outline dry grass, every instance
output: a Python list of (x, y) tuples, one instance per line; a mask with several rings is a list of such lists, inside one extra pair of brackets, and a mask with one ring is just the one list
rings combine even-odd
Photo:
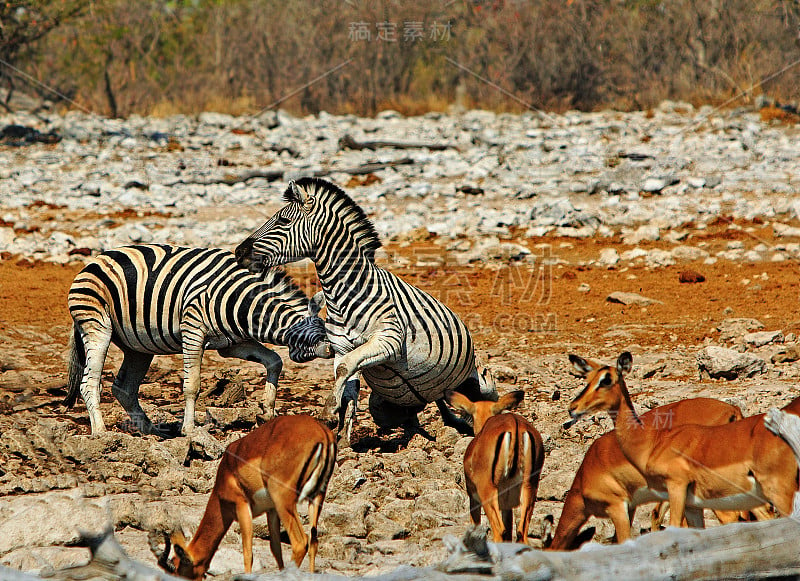
[[(158, 0), (133, 6), (122, 0), (98, 0), (84, 18), (64, 24), (30, 52), (22, 68), (94, 111), (109, 113), (110, 103), (104, 80), (107, 72), (120, 116), (135, 113), (163, 115), (211, 110), (236, 114), (257, 111), (274, 103), (295, 113), (329, 112), (367, 114), (389, 108), (411, 115), (446, 110), (452, 105), (518, 112), (530, 108), (556, 110), (647, 109), (666, 99), (700, 103), (743, 102), (737, 97), (785, 66), (796, 53), (800, 4), (783, 0), (708, 2), (704, 0), (652, 1), (563, 0), (430, 2), (426, 0), (364, 2), (332, 0), (285, 2), (274, 0), (221, 0), (211, 3)], [(800, 67), (790, 67), (760, 88), (777, 99), (793, 99), (800, 84)], [(424, 35), (413, 41), (404, 40), (408, 23), (419, 23)], [(394, 25), (394, 41), (377, 40), (381, 23)], [(356, 25), (365, 26), (371, 40), (357, 40), (352, 33)]]

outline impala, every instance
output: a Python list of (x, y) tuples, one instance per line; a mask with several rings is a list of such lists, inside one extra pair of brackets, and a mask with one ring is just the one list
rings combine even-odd
[[(614, 524), (616, 541), (623, 542), (631, 537), (631, 524), (635, 509), (639, 505), (662, 500), (657, 493), (650, 490), (644, 477), (625, 457), (617, 441), (616, 432), (612, 430), (593, 442), (586, 453), (566, 497), (557, 528), (548, 548), (555, 550), (575, 550), (579, 531), (590, 517), (610, 518)], [(664, 405), (649, 411), (641, 416), (642, 423), (658, 429), (667, 430), (679, 425), (689, 424), (718, 425), (742, 419), (741, 410), (737, 407), (712, 398), (694, 398)], [(687, 519), (692, 525), (702, 518), (702, 510), (692, 507), (687, 509)], [(721, 522), (731, 522), (738, 519), (738, 513), (720, 512), (716, 514)]]
[[(729, 511), (749, 511), (770, 502), (781, 515), (790, 515), (793, 495), (797, 488), (797, 464), (789, 447), (781, 438), (768, 431), (763, 423), (763, 414), (718, 426), (683, 425), (670, 430), (657, 429), (644, 423), (635, 411), (623, 377), (631, 369), (632, 355), (626, 351), (620, 355), (614, 367), (587, 361), (575, 355), (569, 355), (573, 366), (586, 377), (587, 387), (570, 403), (570, 414), (574, 418), (607, 410), (615, 416), (615, 432), (623, 454), (645, 478), (648, 488), (670, 503), (670, 526), (682, 526), (687, 506)], [(800, 408), (800, 397), (784, 408), (796, 414), (795, 408)]]
[[(233, 522), (238, 521), (241, 533), (245, 572), (252, 572), (253, 518), (267, 512), (271, 552), (282, 570), (283, 564), (280, 541), (280, 523), (286, 528), (291, 543), (293, 560), (299, 566), (308, 552), (310, 571), (314, 572), (318, 544), (317, 525), (327, 486), (335, 465), (336, 445), (333, 433), (318, 421), (306, 415), (276, 417), (228, 446), (220, 464), (208, 504), (194, 537), (187, 543), (181, 532), (166, 537), (166, 549), (159, 555), (159, 564), (166, 570), (190, 579), (200, 579), (208, 569), (221, 541)], [(309, 501), (310, 543), (297, 513), (297, 503), (303, 500)], [(175, 547), (175, 555), (169, 560), (170, 545)]]
[(467, 448), (464, 457), (464, 469), (472, 522), (480, 524), (482, 505), (490, 524), (495, 542), (511, 541), (512, 521), (512, 509), (520, 505), (520, 516), (517, 522), (516, 542), (528, 543), (528, 529), (534, 505), (544, 458), (544, 451), (541, 435), (526, 419), (516, 413), (500, 413), (506, 410), (514, 408), (522, 401), (525, 392), (518, 390), (502, 396), (496, 402), (488, 401), (474, 402), (458, 392), (453, 392), (447, 397), (452, 407), (473, 416), (475, 436)]

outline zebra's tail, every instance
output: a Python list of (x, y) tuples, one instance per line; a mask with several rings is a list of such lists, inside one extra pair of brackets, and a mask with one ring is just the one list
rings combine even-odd
[(62, 403), (69, 408), (73, 407), (77, 399), (81, 382), (83, 376), (86, 363), (86, 356), (84, 346), (78, 328), (77, 323), (74, 323), (73, 330), (69, 340), (68, 393)]

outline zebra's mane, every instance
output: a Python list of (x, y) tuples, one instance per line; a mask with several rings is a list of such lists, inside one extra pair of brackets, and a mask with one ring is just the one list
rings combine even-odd
[(277, 292), (284, 295), (288, 295), (287, 300), (298, 300), (307, 305), (309, 301), (307, 296), (284, 269), (274, 267), (263, 271), (261, 278), (262, 282), (275, 288)]
[[(381, 242), (373, 224), (361, 207), (343, 190), (334, 184), (318, 178), (305, 177), (296, 181), (296, 186), (304, 189), (313, 195), (317, 194), (318, 201), (327, 205), (332, 205), (339, 201), (343, 210), (343, 216), (350, 224), (352, 233), (355, 240), (361, 247), (368, 260), (374, 261), (375, 251), (382, 246)], [(284, 193), (284, 200), (290, 203), (295, 202), (303, 204), (303, 200), (298, 199), (291, 185)]]

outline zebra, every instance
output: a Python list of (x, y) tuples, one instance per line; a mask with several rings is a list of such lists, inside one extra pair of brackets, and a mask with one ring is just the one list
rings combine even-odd
[[(413, 417), (430, 402), (435, 401), (446, 423), (467, 433), (471, 430), (447, 406), (443, 398), (447, 391), (454, 389), (476, 399), (498, 399), (495, 386), (480, 381), (476, 369), (473, 341), (467, 328), (457, 315), (436, 299), (375, 264), (375, 252), (382, 245), (373, 225), (364, 212), (344, 191), (332, 183), (316, 178), (303, 178), (290, 184), (284, 195), (286, 205), (236, 248), (235, 252), (240, 264), (254, 271), (307, 258), (314, 261), (327, 308), (326, 330), (334, 352), (335, 380), (331, 413), (339, 415), (339, 434), (349, 441), (355, 417), (359, 385), (356, 376), (358, 371), (371, 389), (370, 410), (377, 424), (391, 422), (391, 414), (404, 410)], [(391, 413), (375, 414), (382, 409), (388, 409)]]
[(220, 355), (261, 363), (267, 369), (263, 411), (270, 418), (273, 414), (282, 362), (280, 356), (260, 343), (288, 345), (291, 360), (301, 362), (333, 355), (325, 333), (324, 321), (318, 317), (321, 296), (312, 301), (280, 270), (265, 271), (261, 278), (240, 267), (231, 252), (219, 249), (177, 247), (163, 244), (141, 244), (122, 247), (102, 252), (77, 274), (68, 292), (68, 304), (73, 323), (70, 347), (68, 393), (64, 403), (72, 408), (79, 392), (86, 404), (93, 434), (104, 432), (105, 426), (99, 409), (101, 373), (111, 341), (123, 351), (124, 360), (111, 388), (113, 394), (142, 433), (163, 435), (152, 423), (138, 402), (138, 390), (155, 354), (183, 354), (183, 386), (185, 405), (182, 432), (188, 435), (194, 428), (196, 399), (199, 393), (201, 360), (205, 349), (216, 350)]

